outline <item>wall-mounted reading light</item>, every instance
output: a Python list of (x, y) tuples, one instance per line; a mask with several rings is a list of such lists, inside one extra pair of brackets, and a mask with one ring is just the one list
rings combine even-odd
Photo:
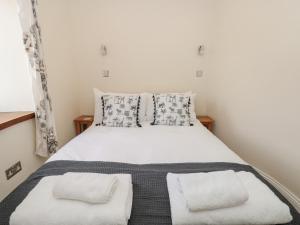
[(203, 55), (204, 53), (204, 45), (200, 45), (198, 48), (198, 55)]
[(106, 56), (107, 54), (107, 48), (104, 44), (102, 45), (101, 46), (101, 50), (100, 48), (101, 54), (102, 56)]

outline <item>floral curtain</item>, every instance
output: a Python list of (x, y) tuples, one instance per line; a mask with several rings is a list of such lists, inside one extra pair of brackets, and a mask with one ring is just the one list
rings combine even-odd
[(29, 70), (32, 77), (32, 82), (34, 99), (36, 111), (36, 154), (43, 157), (47, 157), (56, 152), (58, 145), (54, 117), (52, 109), (51, 102), (47, 86), (47, 75), (46, 68), (43, 57), (41, 31), (38, 21), (37, 8), (37, 0), (18, 0), (19, 10), (19, 17), (23, 31), (23, 40), (29, 61)]

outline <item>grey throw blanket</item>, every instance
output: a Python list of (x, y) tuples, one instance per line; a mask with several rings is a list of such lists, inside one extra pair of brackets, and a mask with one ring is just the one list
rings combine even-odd
[(53, 161), (44, 165), (34, 173), (24, 182), (19, 186), (0, 203), (0, 225), (9, 225), (9, 218), (11, 214), (27, 195), (44, 176), (61, 175), (67, 172), (83, 172), (106, 173), (127, 173), (132, 174), (134, 195), (133, 200), (133, 206), (129, 225), (172, 225), (169, 200), (166, 179), (167, 172), (178, 173), (206, 172), (226, 170), (231, 169), (235, 171), (246, 171), (251, 172), (263, 182), (270, 187), (279, 198), (289, 206), (294, 219), (289, 225), (300, 225), (300, 216), (297, 212), (285, 198), (265, 180), (250, 166), (232, 163), (188, 163), (166, 164), (146, 164), (142, 165), (108, 162), (93, 162), (71, 161)]

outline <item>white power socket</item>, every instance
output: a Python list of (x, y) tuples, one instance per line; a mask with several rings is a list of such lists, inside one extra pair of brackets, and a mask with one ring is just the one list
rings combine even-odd
[(204, 71), (202, 70), (197, 70), (196, 73), (196, 78), (202, 78), (204, 74)]

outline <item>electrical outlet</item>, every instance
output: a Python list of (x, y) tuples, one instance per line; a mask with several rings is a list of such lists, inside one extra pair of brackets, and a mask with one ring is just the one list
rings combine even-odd
[(204, 71), (202, 70), (197, 70), (196, 73), (196, 78), (200, 78), (203, 77)]
[(21, 162), (19, 161), (13, 165), (5, 171), (7, 180), (8, 180), (14, 176), (19, 172), (22, 170)]

